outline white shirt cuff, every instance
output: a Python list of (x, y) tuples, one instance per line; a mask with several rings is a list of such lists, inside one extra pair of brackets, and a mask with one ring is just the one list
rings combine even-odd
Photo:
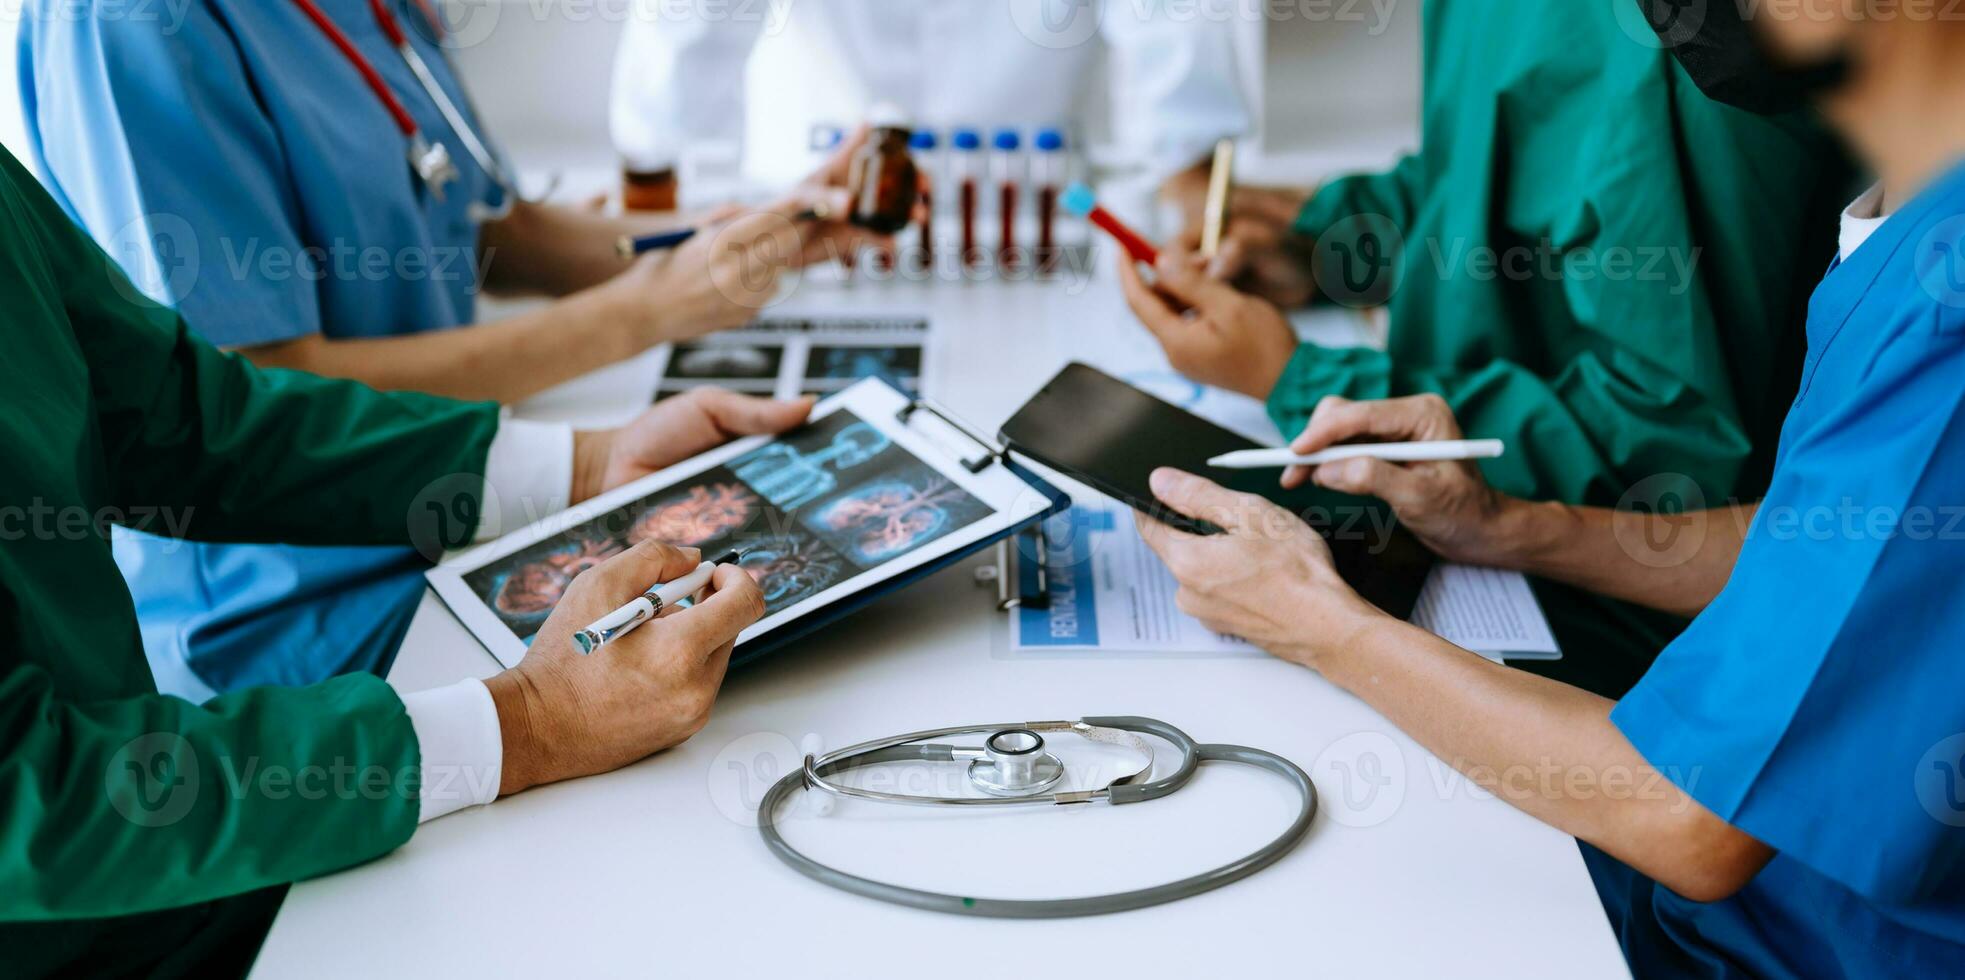
[(574, 432), (570, 425), (521, 420), (505, 417), (488, 450), (485, 474), (486, 487), (484, 515), (477, 528), (476, 537), (480, 542), (529, 525), (569, 507), (573, 470)]
[(418, 823), (425, 822), (470, 806), (489, 803), (497, 798), (502, 775), (502, 735), (494, 701), (485, 685), (477, 679), (467, 679), (451, 686), (405, 695), (401, 697), (419, 744), (421, 763)]

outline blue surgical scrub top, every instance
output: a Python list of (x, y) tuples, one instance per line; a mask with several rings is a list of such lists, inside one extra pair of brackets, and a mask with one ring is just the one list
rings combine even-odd
[(1598, 852), (1585, 852), (1636, 973), (1642, 976), (1957, 976), (1965, 972), (1965, 171), (1964, 167), (1914, 200), (1829, 273), (1811, 302), (1803, 381), (1779, 443), (1775, 475), (1727, 587), (1614, 710), (1612, 719), (1646, 760), (1714, 813), (1777, 851), (1770, 864), (1734, 898), (1710, 904), (1690, 902)]
[[(193, 328), (220, 346), (258, 346), (319, 333), (334, 338), (382, 337), (453, 328), (473, 322), (478, 273), (476, 203), (501, 204), (500, 190), (472, 161), (361, 0), (316, 0), (377, 70), (430, 139), (445, 143), (462, 175), (439, 200), (417, 181), (406, 160), (407, 141), (356, 70), (290, 0), (216, 0), (95, 7), (62, 0), (30, 0), (20, 39), (21, 87), (31, 146), (43, 177), (57, 197), (151, 297), (179, 308)], [(115, 552), (137, 602), (147, 649), (161, 689), (196, 699), (256, 683), (302, 684), (352, 670), (385, 670), (420, 600), (424, 560), (404, 549), (195, 544), (131, 534), (117, 538)], [(456, 104), (468, 105), (427, 23), (412, 0), (390, 0), (411, 38)], [(182, 515), (195, 536), (197, 514)]]

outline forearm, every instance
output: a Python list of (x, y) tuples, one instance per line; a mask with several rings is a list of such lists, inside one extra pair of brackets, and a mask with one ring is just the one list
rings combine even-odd
[(1326, 677), (1362, 698), (1434, 754), (1495, 795), (1540, 820), (1596, 846), (1682, 894), (1709, 899), (1732, 893), (1771, 856), (1765, 847), (1721, 821), (1640, 756), (1609, 719), (1612, 702), (1564, 684), (1494, 664), (1419, 629), (1381, 616), (1363, 624), (1317, 665)]
[(676, 214), (613, 216), (547, 204), (520, 204), (503, 220), (483, 226), (479, 245), (488, 262), (486, 287), (496, 294), (542, 294), (561, 298), (600, 285), (629, 268), (616, 249), (621, 236), (641, 235), (695, 224), (703, 215)]
[(448, 330), (379, 338), (328, 338), (316, 335), (280, 344), (242, 349), (241, 353), (260, 366), (302, 370), (318, 375), (355, 380), (384, 391), (416, 391), (465, 400), (488, 400), (509, 404), (646, 350), (654, 342), (657, 312), (624, 290), (603, 286), (506, 319)]
[(260, 688), (197, 705), (161, 695), (67, 703), (39, 669), (14, 663), (0, 679), (0, 719), (11, 734), (0, 754), (0, 828), (0, 921), (35, 921), (120, 915), (200, 902), (324, 874), (382, 855), (407, 840), (417, 823), (419, 783), (417, 744), (400, 700), (380, 678), (357, 674), (307, 688)]
[(1480, 563), (1514, 569), (1657, 610), (1689, 618), (1702, 612), (1726, 585), (1743, 545), (1758, 504), (1678, 514), (1669, 514), (1575, 506), (1552, 502), (1534, 503), (1510, 499), (1500, 508), (1476, 549)]

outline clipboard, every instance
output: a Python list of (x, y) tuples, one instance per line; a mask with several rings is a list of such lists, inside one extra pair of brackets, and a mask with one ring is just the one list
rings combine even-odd
[(1069, 496), (1010, 458), (1001, 447), (929, 400), (910, 397), (883, 380), (868, 379), (818, 403), (807, 426), (783, 436), (746, 438), (666, 469), (453, 557), (425, 574), (433, 589), (488, 650), (505, 666), (516, 665), (574, 576), (646, 538), (700, 548), (706, 553), (743, 549), (745, 567), (766, 591), (767, 614), (739, 637), (732, 666), (752, 663), (921, 579), (1001, 544), (1071, 506)]

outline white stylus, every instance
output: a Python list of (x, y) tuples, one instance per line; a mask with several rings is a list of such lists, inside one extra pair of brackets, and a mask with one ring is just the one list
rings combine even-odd
[(662, 610), (702, 591), (711, 581), (719, 565), (736, 563), (742, 556), (734, 551), (715, 560), (704, 562), (687, 575), (668, 583), (653, 586), (632, 601), (609, 613), (574, 635), (574, 642), (583, 654), (589, 654), (602, 645), (615, 640), (658, 616)]
[(1299, 455), (1286, 448), (1238, 451), (1209, 459), (1209, 466), (1225, 469), (1254, 469), (1311, 466), (1363, 457), (1399, 462), (1425, 462), (1497, 458), (1504, 454), (1505, 444), (1499, 439), (1340, 445), (1306, 455)]

